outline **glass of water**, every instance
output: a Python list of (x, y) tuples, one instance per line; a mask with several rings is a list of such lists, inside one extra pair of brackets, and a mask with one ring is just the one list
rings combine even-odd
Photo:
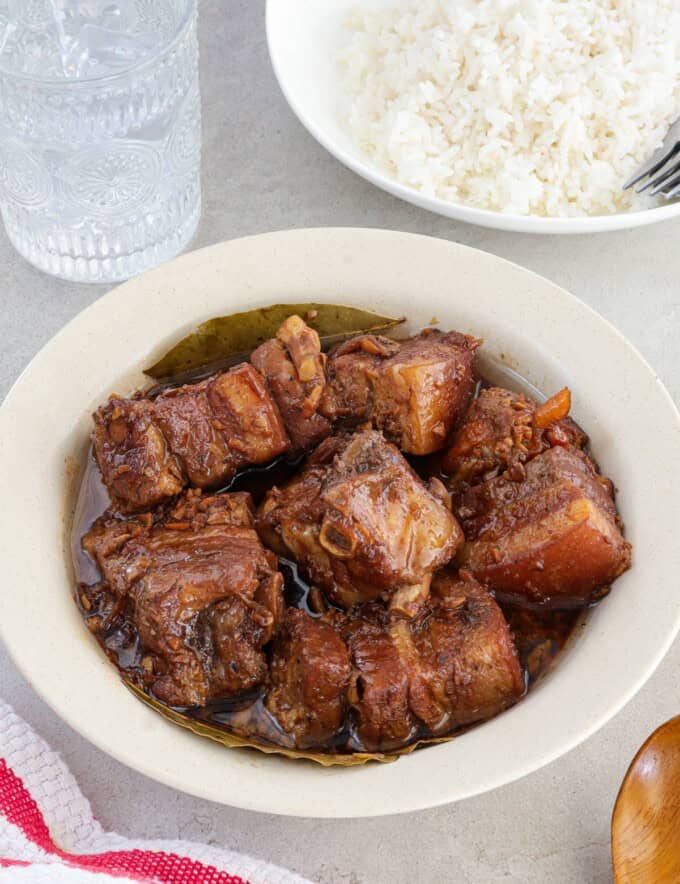
[(18, 251), (35, 266), (57, 276), (84, 282), (109, 282), (127, 278), (178, 254), (196, 231), (201, 209), (200, 170), (201, 133), (196, 0), (0, 0), (0, 207), (8, 236)]

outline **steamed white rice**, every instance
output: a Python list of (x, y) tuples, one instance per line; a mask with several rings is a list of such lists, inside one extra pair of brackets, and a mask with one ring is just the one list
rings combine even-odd
[(578, 216), (616, 213), (650, 206), (650, 200), (621, 190), (622, 183), (658, 146), (680, 111), (680, 0), (392, 0), (386, 3), (366, 1), (347, 23), (353, 32), (340, 57), (345, 117), (354, 139), (380, 168), (406, 185), (431, 196), (495, 211), (546, 216)]

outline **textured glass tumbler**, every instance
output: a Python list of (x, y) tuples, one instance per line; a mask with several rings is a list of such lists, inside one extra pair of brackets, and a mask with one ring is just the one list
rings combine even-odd
[[(194, 235), (201, 213), (200, 166), (201, 132), (196, 0), (171, 0), (162, 4), (137, 0), (137, 6), (159, 16), (171, 12), (174, 19), (157, 22), (165, 37), (155, 50), (141, 61), (103, 75), (66, 78), (13, 71), (5, 65), (0, 71), (0, 206), (8, 236), (18, 251), (32, 264), (53, 275), (81, 282), (109, 282), (129, 278), (178, 254)], [(29, 21), (26, 33), (32, 39), (39, 31), (40, 22)], [(22, 0), (21, 9), (34, 10), (37, 3)]]

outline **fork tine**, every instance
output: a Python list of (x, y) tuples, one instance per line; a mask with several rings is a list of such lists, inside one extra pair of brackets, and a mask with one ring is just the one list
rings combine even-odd
[(669, 143), (666, 140), (648, 162), (639, 167), (632, 177), (625, 183), (623, 189), (626, 190), (636, 184), (643, 178), (648, 175), (653, 175), (664, 166), (674, 154), (678, 148), (677, 143)]
[(672, 178), (680, 171), (680, 159), (677, 154), (680, 147), (676, 149), (673, 155), (660, 171), (656, 174), (651, 176), (645, 183), (636, 189), (636, 193), (641, 193), (651, 188), (650, 195), (654, 195), (663, 189)]
[(671, 199), (680, 195), (680, 176), (670, 183), (671, 190), (664, 190), (663, 194), (666, 199)]
[(680, 182), (680, 165), (675, 169), (675, 173), (673, 176), (669, 176), (664, 182), (650, 191), (650, 195), (654, 196), (660, 193), (666, 194), (668, 188), (674, 189)]
[[(664, 181), (663, 188), (667, 187), (668, 181), (667, 170), (663, 168), (680, 150), (680, 116), (672, 124), (661, 145), (648, 162), (639, 167), (632, 177), (626, 182), (623, 189), (628, 189), (646, 177), (655, 177), (655, 181), (650, 181), (636, 191), (641, 193), (651, 185)], [(662, 169), (662, 177), (655, 175)]]

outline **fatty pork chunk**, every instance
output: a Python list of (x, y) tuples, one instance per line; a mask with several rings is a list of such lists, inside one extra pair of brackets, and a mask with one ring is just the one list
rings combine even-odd
[(334, 603), (344, 607), (378, 597), (390, 598), (391, 607), (412, 614), (427, 595), (432, 573), (449, 561), (464, 539), (461, 530), (446, 505), (446, 491), (436, 479), (428, 490), (394, 446), (388, 443), (378, 431), (369, 430), (329, 438), (317, 449), (304, 470), (285, 487), (271, 489), (258, 512), (257, 527), (264, 542), (283, 556), (293, 557), (313, 583), (323, 589)]
[(355, 424), (368, 421), (405, 452), (418, 455), (427, 455), (443, 448), (451, 432), (467, 408), (475, 388), (475, 354), (480, 342), (470, 337), (454, 332), (428, 330), (415, 337), (399, 342), (380, 336), (366, 335), (358, 337), (336, 347), (330, 352), (327, 362), (328, 385), (319, 410), (332, 421), (340, 420)]
[(180, 491), (187, 483), (203, 488), (214, 487), (229, 480), (242, 467), (269, 461), (287, 450), (289, 441), (279, 412), (257, 371), (250, 365), (242, 364), (200, 383), (168, 391), (153, 400), (112, 398), (94, 414), (93, 449), (104, 482), (115, 504), (123, 511), (137, 511), (151, 508)]
[(294, 453), (312, 449), (331, 433), (331, 422), (317, 411), (326, 385), (325, 368), (325, 356), (321, 352), (319, 335), (298, 316), (293, 315), (284, 322), (277, 333), (276, 338), (268, 340), (252, 353), (251, 362), (264, 378), (278, 406), (292, 444)]
[(361, 747), (369, 751), (387, 751), (410, 742), (422, 730), (434, 735), (443, 735), (458, 727), (489, 718), (516, 702), (524, 694), (525, 682), (508, 625), (500, 609), (488, 592), (467, 573), (451, 574), (441, 572), (434, 578), (431, 597), (418, 615), (411, 620), (389, 614), (378, 605), (370, 604), (354, 609), (349, 615), (344, 632), (350, 651), (352, 671), (349, 694), (356, 725), (356, 736)]
[(153, 404), (147, 400), (124, 399), (114, 396), (94, 414), (93, 450), (104, 482), (112, 499), (123, 509), (131, 511), (150, 508), (181, 491), (185, 483), (182, 466), (170, 449), (166, 439), (156, 422)]
[(631, 548), (623, 537), (614, 501), (612, 483), (599, 474), (593, 460), (576, 448), (555, 446), (537, 455), (525, 465), (525, 477), (517, 481), (507, 472), (466, 490), (457, 500), (455, 509), (462, 523), (466, 539), (458, 560), (480, 580), (490, 586), (500, 599), (524, 605), (563, 608), (585, 606), (601, 596), (610, 583), (630, 566)]
[(262, 648), (273, 638), (283, 613), (283, 578), (276, 568), (276, 557), (263, 548), (253, 527), (252, 503), (248, 494), (241, 493), (207, 497), (192, 489), (158, 517), (148, 513), (127, 521), (104, 516), (85, 537), (82, 545), (99, 566), (104, 579), (118, 599), (132, 602), (132, 617), (142, 646), (149, 687), (157, 697), (172, 706), (194, 706), (248, 692), (262, 684), (267, 677), (267, 664)]
[(270, 672), (270, 689), (266, 701), (266, 706), (285, 733), (293, 737), (295, 746), (302, 749), (327, 743), (337, 733), (343, 724), (348, 707), (347, 695), (350, 678), (349, 654), (345, 643), (332, 623), (309, 615), (301, 610), (287, 608), (282, 627), (273, 645)]
[(481, 389), (477, 399), (473, 402), (456, 432), (451, 446), (442, 459), (442, 468), (449, 476), (449, 486), (454, 495), (468, 485), (506, 471), (512, 479), (521, 480), (525, 474), (525, 464), (538, 454), (554, 446), (583, 448), (588, 441), (586, 436), (568, 415), (571, 405), (571, 393), (566, 387), (541, 405), (523, 395), (498, 387)]
[(201, 383), (183, 387), (163, 393), (153, 401), (158, 422), (172, 449), (181, 460), (190, 483), (200, 488), (210, 487), (229, 479), (241, 468), (248, 465), (265, 463), (288, 449), (288, 439), (281, 417), (260, 376), (250, 365), (242, 364), (227, 372), (223, 372)]

